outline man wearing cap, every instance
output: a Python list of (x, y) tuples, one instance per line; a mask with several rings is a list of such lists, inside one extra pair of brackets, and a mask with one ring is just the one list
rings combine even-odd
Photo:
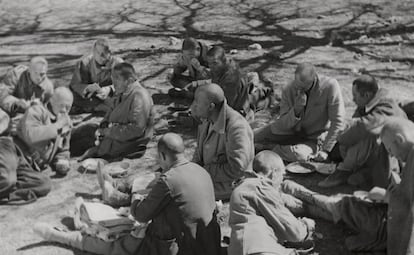
[(94, 42), (93, 53), (82, 57), (76, 64), (70, 85), (69, 85), (74, 94), (74, 112), (91, 112), (95, 111), (102, 112), (106, 112), (110, 103), (109, 98), (113, 96), (114, 90), (113, 83), (111, 77), (111, 70), (114, 65), (124, 61), (120, 58), (112, 55), (108, 38), (100, 38)]
[(29, 66), (19, 65), (8, 72), (5, 76), (2, 83), (0, 85), (0, 107), (12, 117), (17, 113), (23, 113), (31, 104), (36, 102), (47, 103), (53, 93), (54, 86), (52, 82), (47, 78), (48, 63), (45, 58), (37, 56), (31, 59)]

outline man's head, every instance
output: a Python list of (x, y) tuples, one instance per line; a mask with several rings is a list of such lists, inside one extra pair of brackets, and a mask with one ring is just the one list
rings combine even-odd
[(361, 75), (355, 80), (353, 82), (352, 92), (353, 96), (353, 100), (358, 107), (364, 107), (374, 98), (376, 94), (379, 89), (379, 87), (376, 80), (373, 76), (369, 75)]
[(71, 91), (66, 87), (59, 87), (55, 89), (53, 94), (51, 98), (50, 99), (50, 105), (54, 114), (56, 115), (60, 113), (61, 114), (68, 114), (72, 106), (73, 100), (73, 95)]
[(200, 57), (201, 51), (201, 47), (197, 40), (194, 40), (196, 39), (189, 37), (191, 38), (187, 38), (183, 41), (182, 48), (182, 53), (185, 59), (189, 60)]
[(113, 84), (115, 88), (115, 92), (116, 94), (120, 94), (124, 93), (127, 88), (129, 84), (133, 83), (137, 80), (137, 76), (136, 72), (134, 68), (131, 64), (124, 62), (120, 63), (119, 63), (114, 66), (111, 73), (111, 77)]
[(296, 89), (302, 92), (305, 92), (309, 90), (312, 86), (316, 78), (316, 72), (315, 68), (312, 64), (308, 63), (302, 63), (297, 66), (297, 67), (295, 71), (295, 85)]
[(93, 48), (93, 57), (96, 62), (100, 65), (104, 65), (110, 60), (111, 54), (110, 46), (109, 41), (107, 38), (100, 38), (95, 41)]
[(391, 117), (386, 120), (381, 132), (381, 137), (382, 141), (386, 148), (389, 153), (397, 158), (402, 161), (406, 162), (410, 149), (414, 144), (414, 123), (407, 119), (400, 118), (396, 117)]
[(225, 100), (224, 92), (221, 87), (213, 83), (209, 83), (211, 84), (203, 85), (198, 87), (195, 92), (194, 99), (191, 106), (191, 114), (196, 117), (202, 119), (208, 119), (214, 114), (219, 112)]
[(280, 156), (274, 152), (269, 150), (265, 150), (258, 153), (255, 157), (253, 161), (253, 169), (257, 174), (268, 178), (273, 180), (275, 184), (280, 185), (283, 180), (283, 177), (285, 173), (285, 166)]
[(174, 133), (169, 133), (165, 134), (159, 139), (158, 144), (158, 158), (160, 166), (163, 170), (167, 170), (181, 157), (183, 157), (185, 146), (184, 148), (184, 143), (181, 137), (178, 135)]
[(47, 77), (48, 63), (45, 58), (38, 56), (31, 59), (29, 69), (30, 78), (34, 84), (39, 84)]
[(213, 73), (218, 73), (226, 67), (227, 61), (224, 48), (223, 48), (219, 46), (213, 46), (207, 53), (207, 59), (208, 65), (210, 69)]

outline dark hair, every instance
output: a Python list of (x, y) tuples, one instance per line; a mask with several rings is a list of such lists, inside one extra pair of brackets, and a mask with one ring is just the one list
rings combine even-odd
[(219, 46), (214, 46), (206, 53), (207, 57), (218, 57), (224, 62), (226, 59), (225, 51), (223, 47)]
[(200, 50), (201, 48), (199, 42), (195, 39), (190, 37), (185, 39), (184, 40), (182, 46), (182, 50)]
[(130, 78), (137, 79), (137, 75), (135, 70), (133, 66), (130, 64), (126, 62), (122, 62), (117, 64), (113, 67), (112, 72), (116, 72), (125, 80), (129, 79)]
[(373, 76), (369, 75), (362, 75), (353, 81), (353, 86), (356, 86), (356, 90), (361, 94), (366, 94), (364, 93), (370, 92), (374, 94), (379, 90), (379, 87), (376, 80)]

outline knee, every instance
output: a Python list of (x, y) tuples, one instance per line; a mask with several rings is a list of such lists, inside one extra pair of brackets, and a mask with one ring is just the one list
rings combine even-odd
[(1, 192), (2, 191), (10, 190), (16, 185), (17, 179), (17, 178), (16, 174), (9, 174), (7, 175), (1, 175), (0, 178), (0, 194)]

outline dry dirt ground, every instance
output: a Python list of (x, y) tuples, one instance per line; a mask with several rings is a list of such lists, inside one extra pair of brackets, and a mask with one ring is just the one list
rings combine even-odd
[[(116, 54), (133, 63), (139, 73), (142, 83), (152, 94), (157, 107), (158, 130), (146, 153), (142, 158), (130, 161), (136, 171), (152, 171), (155, 167), (155, 139), (166, 130), (166, 119), (172, 114), (166, 109), (172, 101), (165, 94), (169, 87), (165, 77), (180, 48), (180, 42), (172, 38), (197, 37), (210, 44), (220, 44), (228, 50), (237, 49), (233, 56), (245, 71), (258, 71), (262, 79), (270, 79), (275, 89), (275, 99), (280, 98), (280, 87), (292, 79), (295, 65), (305, 60), (314, 63), (320, 73), (334, 77), (340, 82), (349, 117), (354, 109), (351, 96), (351, 82), (359, 72), (369, 72), (377, 78), (382, 86), (388, 88), (401, 100), (410, 100), (414, 94), (412, 87), (414, 52), (414, 0), (258, 0), (155, 0), (149, 1), (69, 0), (18, 0), (10, 1), (2, 0), (0, 4), (0, 75), (4, 75), (7, 69), (17, 64), (26, 63), (34, 55), (44, 55), (50, 61), (50, 76), (58, 87), (68, 85), (75, 60), (89, 51), (95, 38), (105, 36), (109, 38)], [(100, 193), (95, 175), (78, 173), (77, 164), (73, 159), (73, 169), (66, 178), (53, 179), (53, 189), (48, 196), (26, 206), (0, 206), (0, 254), (85, 254), (64, 246), (43, 242), (31, 232), (31, 227), (35, 221), (43, 221), (70, 228), (74, 197), (99, 198)], [(349, 254), (344, 247), (344, 237), (350, 233), (344, 226), (317, 220), (317, 230), (325, 238), (316, 242), (315, 254)], [(185, 138), (189, 157), (194, 149), (194, 132), (184, 128), (176, 128)], [(316, 190), (316, 183), (323, 178), (316, 174), (292, 178)], [(270, 111), (265, 111), (258, 114), (256, 126), (267, 122), (277, 111), (277, 100)], [(248, 50), (248, 45), (259, 42), (264, 49), (258, 50)], [(346, 186), (329, 191), (330, 194), (347, 190)]]

